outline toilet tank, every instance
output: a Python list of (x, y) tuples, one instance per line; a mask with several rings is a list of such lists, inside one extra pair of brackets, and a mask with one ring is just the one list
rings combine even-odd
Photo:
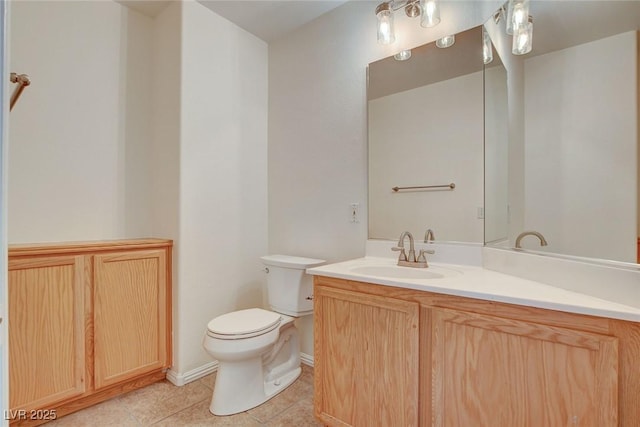
[(313, 313), (313, 285), (312, 276), (306, 274), (304, 269), (325, 264), (324, 260), (283, 255), (269, 255), (261, 257), (262, 262), (267, 268), (267, 289), (269, 305), (273, 311), (284, 314), (297, 317)]

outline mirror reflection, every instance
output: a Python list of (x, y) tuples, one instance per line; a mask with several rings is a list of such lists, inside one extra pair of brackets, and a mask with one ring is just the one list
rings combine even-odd
[(435, 42), (411, 50), (410, 59), (401, 61), (391, 57), (370, 64), (368, 72), (369, 194), (369, 238), (396, 239), (404, 231), (408, 231), (421, 240), (427, 229), (433, 230), (435, 240), (442, 241), (483, 242), (484, 195), (483, 190), (483, 79), (482, 26), (455, 35), (455, 43), (447, 48), (438, 48)]
[[(638, 31), (640, 27), (640, 1), (532, 1), (529, 5), (534, 27), (533, 50), (526, 56), (511, 55), (511, 37), (505, 34), (504, 23), (491, 19), (485, 24), (506, 69), (508, 88), (507, 113), (502, 121), (487, 122), (487, 132), (509, 132), (508, 154), (497, 151), (487, 155), (487, 162), (501, 163), (500, 157), (508, 159), (507, 171), (497, 171), (505, 176), (487, 182), (487, 200), (494, 199), (493, 210), (487, 206), (487, 221), (502, 232), (487, 233), (487, 240), (500, 247), (513, 247), (517, 236), (525, 230), (535, 230), (545, 237), (549, 245), (542, 247), (538, 238), (525, 237), (521, 243), (523, 248), (559, 254), (635, 263), (639, 262), (640, 238), (639, 180), (638, 117)], [(494, 86), (487, 85), (486, 97), (503, 97)], [(487, 178), (492, 169), (487, 163)], [(506, 203), (501, 196), (507, 192)], [(505, 229), (507, 237), (500, 240)]]

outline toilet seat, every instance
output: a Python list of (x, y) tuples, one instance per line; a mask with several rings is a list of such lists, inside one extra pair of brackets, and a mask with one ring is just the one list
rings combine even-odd
[(252, 309), (241, 310), (225, 314), (217, 317), (210, 321), (207, 326), (208, 330), (208, 335), (214, 338), (231, 340), (236, 339), (244, 339), (266, 334), (279, 326), (283, 317), (278, 313), (258, 308), (250, 308)]

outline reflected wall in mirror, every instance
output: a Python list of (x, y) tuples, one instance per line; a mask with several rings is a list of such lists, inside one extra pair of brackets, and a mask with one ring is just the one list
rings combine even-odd
[[(523, 247), (557, 254), (638, 263), (640, 216), (639, 202), (638, 97), (638, 30), (640, 26), (640, 1), (531, 1), (529, 9), (534, 21), (533, 52), (519, 57), (511, 55), (509, 40), (504, 34), (504, 22), (496, 24), (491, 18), (486, 25), (504, 62), (508, 77), (508, 111), (503, 123), (509, 127), (509, 164), (506, 184), (495, 186), (500, 189), (509, 188), (507, 203), (494, 211), (487, 210), (488, 221), (508, 229), (507, 240), (495, 244), (502, 247), (513, 247), (516, 236), (524, 230), (537, 230), (546, 237), (549, 246), (539, 247), (537, 239), (523, 239)], [(495, 96), (493, 86), (487, 85), (486, 97)], [(488, 184), (487, 192), (496, 190)]]
[[(434, 230), (436, 240), (483, 243), (483, 81), (482, 26), (455, 35), (455, 45), (441, 50), (432, 43), (413, 49), (410, 60), (398, 61), (391, 57), (370, 64), (368, 69), (369, 201), (369, 239), (396, 239), (406, 229), (421, 241), (427, 228)], [(392, 191), (394, 187), (431, 186), (442, 184), (445, 188)], [(451, 183), (456, 184), (453, 190), (445, 186)]]

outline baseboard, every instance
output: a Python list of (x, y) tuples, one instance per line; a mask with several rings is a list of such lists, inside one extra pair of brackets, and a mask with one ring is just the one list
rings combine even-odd
[[(218, 367), (218, 361), (213, 361), (185, 373), (181, 374), (171, 369), (167, 370), (166, 378), (168, 381), (177, 386), (183, 386), (206, 376), (216, 371)], [(300, 354), (301, 363), (313, 367), (314, 365), (314, 357), (305, 353)]]
[(183, 386), (191, 382), (195, 381), (208, 375), (216, 371), (218, 367), (218, 361), (213, 361), (194, 369), (182, 374), (175, 371), (171, 369), (168, 370), (166, 378), (173, 384), (177, 386)]
[(300, 355), (301, 363), (305, 363), (304, 364), (309, 366), (312, 367), (314, 366), (314, 357), (305, 353), (300, 353)]

